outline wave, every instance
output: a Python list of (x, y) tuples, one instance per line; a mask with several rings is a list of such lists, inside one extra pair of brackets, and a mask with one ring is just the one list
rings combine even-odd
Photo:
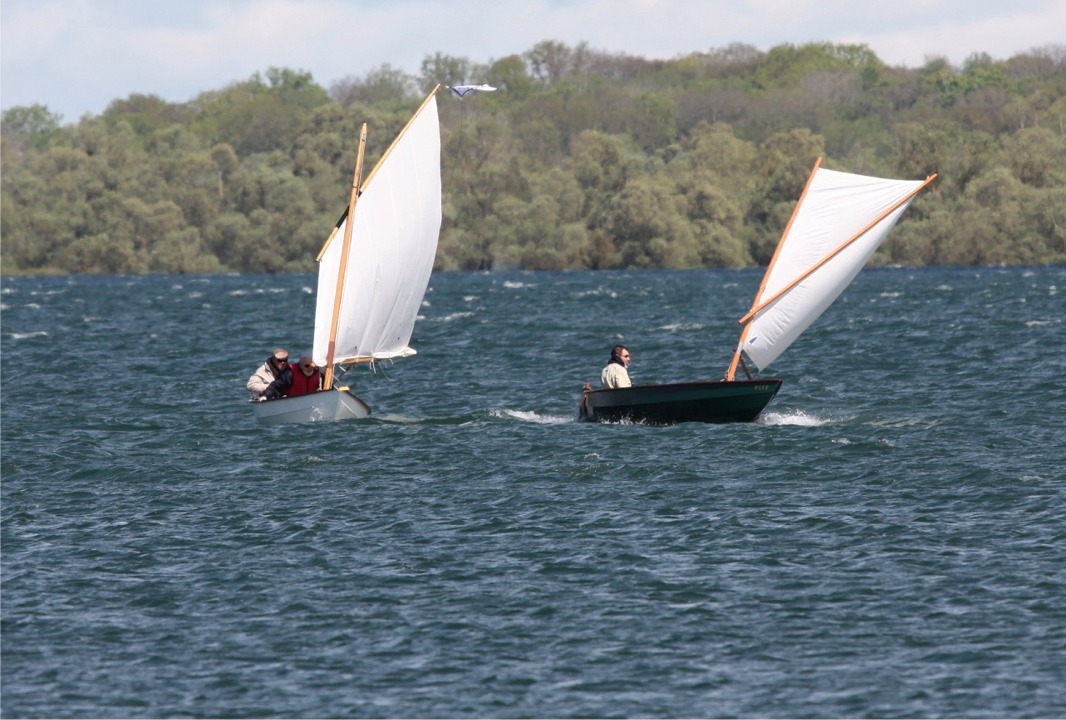
[(472, 317), (476, 314), (470, 311), (463, 311), (449, 314), (445, 316), (435, 319), (442, 322), (449, 322), (460, 319)]
[(835, 423), (838, 419), (827, 417), (819, 417), (800, 411), (776, 412), (765, 412), (755, 421), (758, 425), (775, 426), (782, 425), (808, 427), (818, 427)]
[(674, 323), (652, 328), (654, 330), (662, 330), (670, 332), (689, 331), (698, 331), (704, 329), (704, 325), (697, 323)]
[(48, 337), (48, 333), (45, 331), (33, 331), (35, 332), (23, 333), (11, 333), (10, 337), (14, 340), (21, 340), (36, 337)]
[(540, 415), (534, 411), (527, 411), (507, 409), (493, 409), (488, 413), (493, 417), (503, 419), (514, 419), (525, 422), (544, 425), (565, 424), (575, 422), (575, 416)]

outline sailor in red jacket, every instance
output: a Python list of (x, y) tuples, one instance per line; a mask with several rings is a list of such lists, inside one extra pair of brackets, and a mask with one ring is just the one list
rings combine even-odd
[(313, 359), (306, 355), (301, 357), (299, 363), (290, 364), (264, 391), (260, 397), (260, 401), (272, 399), (283, 396), (292, 397), (317, 392), (321, 389), (322, 377)]

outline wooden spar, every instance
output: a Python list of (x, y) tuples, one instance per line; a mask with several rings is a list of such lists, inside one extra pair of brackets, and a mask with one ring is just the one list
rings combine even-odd
[[(323, 389), (328, 390), (332, 388), (333, 375), (333, 365), (340, 310), (343, 293), (344, 283), (353, 228), (353, 222), (345, 222), (344, 238), (340, 258), (337, 283), (335, 288), (334, 303), (327, 352), (325, 375), (323, 381)], [(361, 129), (357, 156), (347, 214), (347, 218), (352, 219), (360, 190), (360, 183), (367, 136), (367, 124), (364, 122)], [(330, 238), (336, 233), (336, 226)]]
[[(405, 125), (404, 127), (378, 161), (367, 178), (362, 184), (360, 192), (366, 188), (387, 156), (390, 154), (394, 147), (406, 132), (408, 128), (418, 116), (426, 105), (434, 96), (442, 85), (438, 84), (430, 93)], [(316, 262), (320, 261), (336, 234), (341, 225), (349, 215), (349, 208), (346, 208), (342, 214), (316, 257)]]
[[(818, 157), (798, 201), (777, 245), (774, 254), (769, 262), (759, 287), (753, 299), (752, 310), (748, 315), (753, 315), (755, 311), (755, 306), (766, 285), (769, 277), (784, 244), (784, 240), (790, 231), (822, 161), (822, 157)], [(741, 353), (747, 334), (749, 325), (745, 325), (742, 330), (738, 345), (726, 374), (726, 381), (734, 381), (738, 363), (741, 359)]]
[(909, 201), (937, 177), (937, 173), (933, 173), (919, 186), (888, 208), (847, 240), (785, 286), (764, 302), (753, 308), (738, 321), (741, 323), (745, 323), (752, 319), (757, 313), (775, 301), (808, 277), (860, 238), (890, 214)]
[(406, 134), (407, 130), (438, 91), (441, 85), (437, 84), (431, 92), (427, 96), (417, 110), (411, 117), (400, 132), (382, 155), (366, 179), (364, 187), (369, 186), (377, 172), (402, 137)]

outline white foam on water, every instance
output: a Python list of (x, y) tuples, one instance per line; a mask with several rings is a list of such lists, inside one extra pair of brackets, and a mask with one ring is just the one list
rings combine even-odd
[(499, 418), (509, 418), (531, 423), (544, 425), (563, 424), (574, 422), (574, 417), (564, 416), (541, 415), (533, 411), (512, 410), (506, 409), (494, 409), (490, 411), (490, 415)]
[(785, 412), (768, 412), (761, 414), (756, 423), (769, 426), (785, 425), (809, 427), (819, 427), (837, 422), (837, 419), (826, 417), (820, 417), (808, 414), (802, 411), (789, 411)]

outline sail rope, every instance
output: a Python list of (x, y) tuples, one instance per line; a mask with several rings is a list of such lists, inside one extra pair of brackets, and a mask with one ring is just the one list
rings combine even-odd
[(460, 111), (460, 121), (457, 133), (457, 160), (452, 166), (452, 170), (449, 178), (448, 187), (454, 187), (454, 175), (463, 151), (462, 139), (463, 119), (463, 109), (464, 105), (462, 101), (462, 97), (460, 97), (459, 107)]
[[(461, 157), (463, 149), (462, 141), (463, 119), (464, 115), (463, 110), (464, 105), (463, 100), (466, 95), (473, 92), (495, 92), (498, 88), (485, 84), (478, 85), (463, 85), (447, 86), (459, 100), (460, 108), (460, 120), (458, 132), (457, 149), (457, 156)], [(451, 174), (449, 178), (449, 185), (453, 184), (456, 167), (458, 162), (453, 166)]]

